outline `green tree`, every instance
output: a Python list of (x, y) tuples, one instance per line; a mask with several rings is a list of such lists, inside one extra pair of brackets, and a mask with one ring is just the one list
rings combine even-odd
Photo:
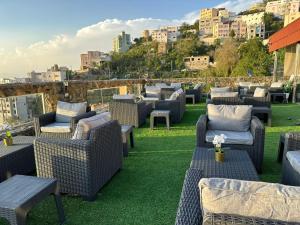
[(238, 60), (238, 44), (234, 39), (230, 38), (230, 39), (225, 40), (224, 44), (217, 48), (215, 54), (216, 67), (217, 71), (219, 74), (219, 76), (229, 76), (231, 73), (235, 65), (237, 64)]
[(248, 41), (240, 46), (239, 51), (238, 50), (240, 59), (234, 69), (232, 74), (235, 76), (246, 76), (248, 71), (250, 70), (252, 71), (254, 76), (265, 76), (270, 75), (270, 68), (272, 64), (272, 56), (269, 54), (266, 46), (264, 46), (261, 40), (257, 38)]
[(232, 38), (234, 38), (236, 35), (234, 30), (231, 30), (229, 36)]
[(273, 34), (279, 30), (283, 28), (284, 24), (283, 20), (282, 19), (275, 16), (274, 15), (273, 13), (265, 13), (264, 16), (265, 29), (267, 37), (271, 36)]

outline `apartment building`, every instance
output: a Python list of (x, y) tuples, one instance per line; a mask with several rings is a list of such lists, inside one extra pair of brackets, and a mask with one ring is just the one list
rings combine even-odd
[(200, 21), (203, 20), (211, 19), (218, 16), (218, 14), (219, 10), (215, 8), (204, 8), (206, 9), (201, 9), (200, 12)]
[(163, 42), (159, 42), (158, 45), (158, 52), (157, 50), (158, 54), (166, 54), (168, 51), (168, 43)]
[(95, 65), (100, 65), (104, 63), (105, 62), (111, 62), (112, 59), (110, 55), (99, 51), (89, 51), (86, 53), (80, 54), (81, 64), (81, 70), (83, 70), (90, 69), (95, 67)]
[(60, 67), (56, 64), (53, 66), (45, 72), (37, 72), (33, 71), (29, 73), (28, 74), (29, 79), (30, 77), (31, 82), (60, 82), (66, 80), (68, 68), (66, 67)]
[(266, 8), (266, 12), (268, 13), (272, 13), (277, 16), (282, 16), (296, 13), (300, 11), (300, 0), (280, 0), (276, 1), (272, 1), (267, 3)]
[(247, 26), (247, 37), (248, 39), (257, 38), (255, 37), (263, 39), (265, 38), (265, 25), (262, 23), (258, 24), (254, 24)]
[(119, 53), (123, 53), (129, 50), (130, 47), (132, 43), (131, 44), (131, 39), (130, 34), (126, 34), (123, 30), (117, 37), (113, 39), (113, 51)]
[(247, 25), (244, 21), (237, 19), (238, 20), (234, 20), (231, 24), (230, 30), (233, 30), (235, 34), (235, 38), (247, 38)]
[(245, 22), (247, 25), (248, 26), (252, 25), (257, 24), (263, 23), (264, 19), (264, 14), (266, 13), (262, 12), (258, 12), (260, 13), (255, 13), (246, 15), (242, 15), (241, 18), (241, 20)]
[(230, 34), (230, 23), (228, 22), (224, 23), (220, 22), (219, 23), (215, 23), (213, 26), (213, 37), (218, 38), (228, 38)]
[(150, 31), (148, 30), (144, 30), (142, 33), (142, 37), (146, 40), (148, 40), (149, 39), (151, 35), (150, 36)]
[(188, 57), (184, 58), (184, 63), (187, 70), (203, 70), (208, 68), (209, 67), (209, 63), (210, 57), (208, 56), (190, 56), (192, 57)]
[(19, 96), (3, 98), (0, 98), (0, 124), (10, 120), (14, 120), (25, 121), (32, 119), (35, 114), (39, 114), (43, 113), (44, 109), (43, 110), (42, 96), (40, 95), (25, 95), (23, 96)]
[(291, 23), (298, 19), (299, 17), (300, 19), (300, 12), (296, 12), (298, 13), (295, 13), (287, 15), (284, 16), (284, 26), (286, 26)]
[(154, 41), (166, 43), (173, 42), (177, 41), (180, 35), (180, 30), (179, 32), (180, 27), (176, 26), (169, 26), (165, 27), (161, 27), (160, 29), (156, 30), (152, 30), (151, 33), (152, 40)]

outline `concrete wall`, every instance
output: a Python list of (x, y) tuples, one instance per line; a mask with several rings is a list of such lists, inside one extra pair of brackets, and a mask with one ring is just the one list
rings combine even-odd
[[(293, 74), (295, 74), (296, 62), (296, 45), (293, 45), (286, 47), (285, 59), (284, 66), (284, 76), (290, 77)], [(300, 73), (300, 62), (298, 62), (298, 70)]]

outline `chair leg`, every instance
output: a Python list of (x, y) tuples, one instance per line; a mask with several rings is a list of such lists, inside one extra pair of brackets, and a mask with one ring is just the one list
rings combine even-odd
[(63, 207), (61, 198), (60, 194), (54, 194), (54, 197), (57, 210), (60, 224), (64, 224), (66, 219), (65, 218), (64, 210)]
[(167, 128), (169, 131), (170, 127), (170, 117), (168, 116), (166, 116), (166, 122)]
[(150, 129), (153, 129), (154, 125), (154, 118), (151, 114), (150, 119)]
[(130, 142), (131, 148), (134, 148), (134, 140), (133, 131), (131, 131), (130, 134)]

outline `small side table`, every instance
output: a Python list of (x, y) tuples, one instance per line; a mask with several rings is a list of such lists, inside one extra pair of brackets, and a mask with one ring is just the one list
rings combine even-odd
[(168, 110), (155, 110), (151, 112), (150, 119), (150, 129), (153, 129), (154, 125), (154, 122), (155, 118), (165, 118), (166, 120), (166, 124), (168, 131), (170, 128), (170, 111)]
[(133, 126), (129, 125), (122, 125), (121, 128), (122, 133), (123, 149), (123, 156), (126, 157), (128, 156), (128, 137), (130, 140), (130, 144), (131, 148), (134, 148), (134, 143), (133, 130)]
[[(60, 225), (65, 222), (65, 217), (59, 190), (56, 179), (48, 179), (29, 176), (17, 175), (1, 183), (0, 184), (0, 216), (8, 220), (11, 225), (26, 225), (26, 217), (31, 208), (51, 194), (54, 194), (54, 197), (58, 213)], [(40, 225), (44, 223), (40, 221)]]
[(195, 95), (193, 94), (187, 94), (189, 95), (185, 95), (186, 99), (192, 99), (192, 103), (195, 104)]

